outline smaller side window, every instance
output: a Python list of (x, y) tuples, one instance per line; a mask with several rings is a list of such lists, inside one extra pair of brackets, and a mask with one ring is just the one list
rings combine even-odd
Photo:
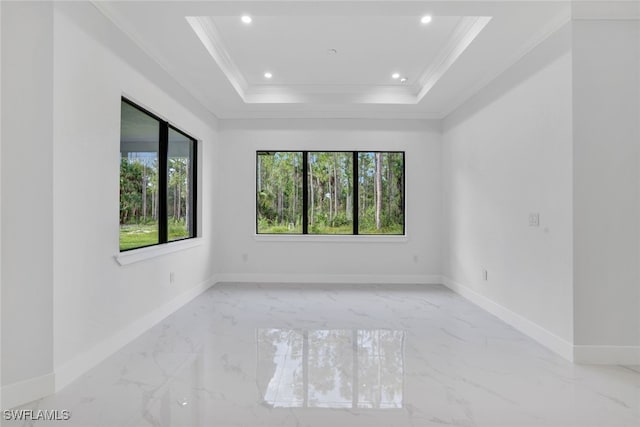
[(120, 173), (120, 211), (119, 215), (120, 231), (120, 252), (165, 243), (172, 241), (196, 237), (196, 183), (197, 145), (196, 140), (149, 112), (123, 98), (121, 104)]

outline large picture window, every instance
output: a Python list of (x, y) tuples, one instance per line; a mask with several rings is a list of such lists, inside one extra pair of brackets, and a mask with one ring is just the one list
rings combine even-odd
[(120, 250), (124, 251), (184, 239), (196, 237), (196, 140), (178, 129), (128, 100), (123, 98), (121, 104), (120, 175), (120, 211), (119, 215), (120, 231)]
[(404, 199), (405, 177), (404, 152), (372, 152), (258, 151), (256, 162), (256, 230), (258, 234), (327, 234), (350, 235), (403, 235), (405, 231)]

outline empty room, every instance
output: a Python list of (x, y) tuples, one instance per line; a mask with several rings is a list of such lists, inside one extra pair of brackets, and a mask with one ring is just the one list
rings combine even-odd
[(640, 425), (640, 1), (416, 1), (412, 0), (96, 1), (0, 1), (0, 8), (0, 403), (2, 426), (386, 427), (423, 426), (636, 427)]

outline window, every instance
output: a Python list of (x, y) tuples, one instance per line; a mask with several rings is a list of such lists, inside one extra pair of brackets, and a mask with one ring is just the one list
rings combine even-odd
[(120, 250), (123, 251), (196, 237), (196, 140), (152, 114), (123, 98), (121, 104), (120, 179)]
[(363, 235), (405, 235), (404, 207), (404, 191), (405, 183), (404, 152), (356, 152), (280, 151), (276, 152), (258, 151), (256, 163), (256, 229), (258, 234)]

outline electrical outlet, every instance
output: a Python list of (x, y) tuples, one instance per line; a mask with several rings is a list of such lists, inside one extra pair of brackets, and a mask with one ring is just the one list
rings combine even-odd
[(175, 274), (174, 272), (170, 272), (169, 279), (169, 280), (172, 285), (175, 281)]
[(482, 272), (482, 280), (484, 281), (488, 281), (488, 271), (485, 269), (483, 269)]
[(539, 218), (539, 213), (530, 213), (529, 216), (529, 226), (532, 227), (539, 227), (540, 223)]

